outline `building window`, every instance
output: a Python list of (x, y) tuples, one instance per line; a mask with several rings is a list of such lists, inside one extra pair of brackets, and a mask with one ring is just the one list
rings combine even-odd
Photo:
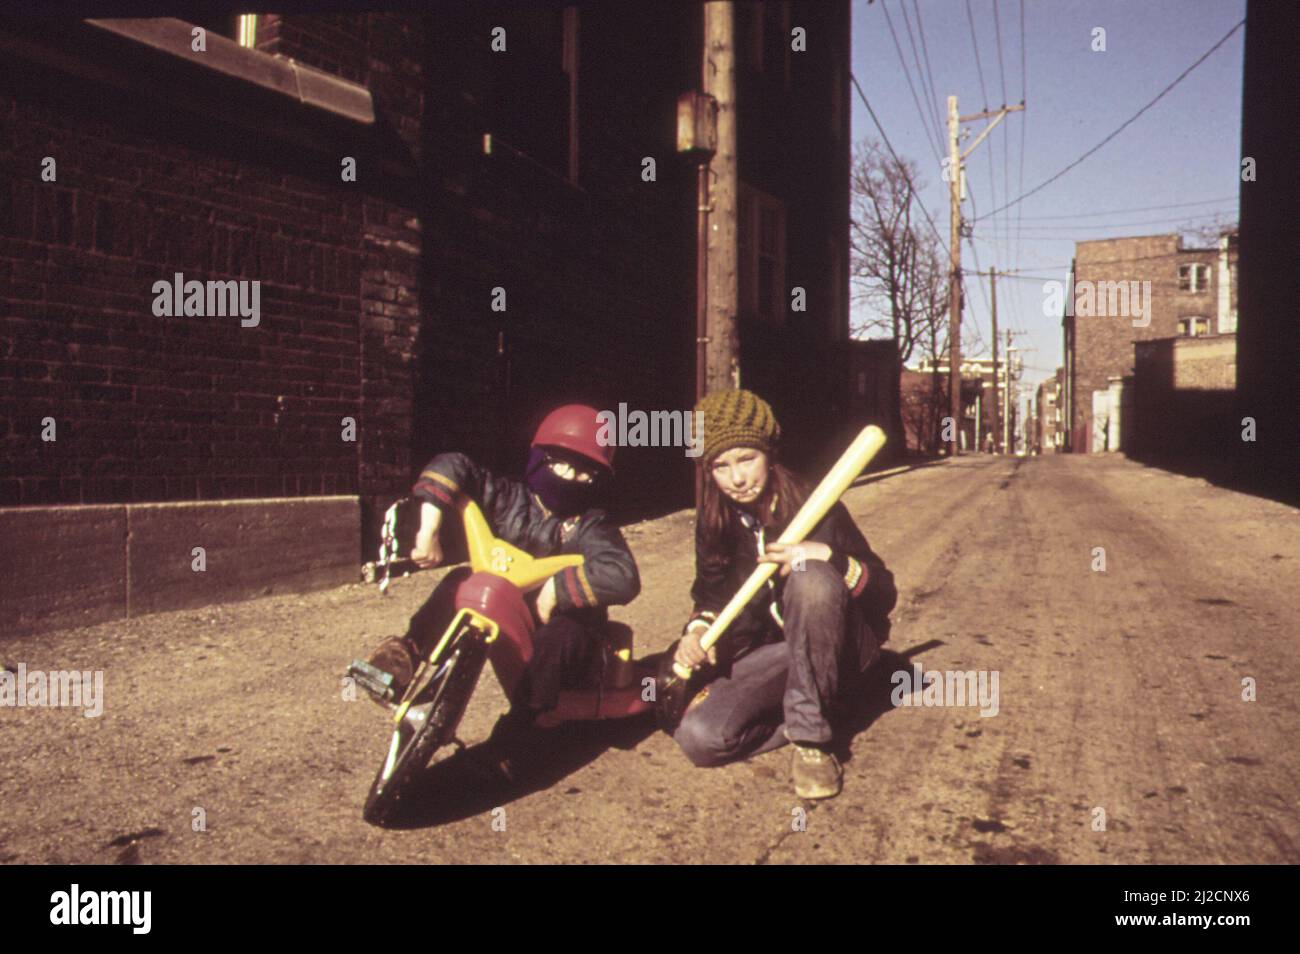
[(784, 202), (742, 183), (739, 199), (738, 246), (740, 270), (741, 311), (775, 324), (783, 323), (787, 306), (784, 289), (786, 264), (785, 245), (786, 212)]
[(1210, 280), (1210, 270), (1208, 265), (1202, 264), (1185, 264), (1179, 266), (1179, 290), (1195, 293), (1204, 292), (1209, 288)]
[(1209, 334), (1209, 319), (1202, 317), (1194, 316), (1181, 319), (1178, 322), (1178, 334), (1182, 336), (1195, 337)]

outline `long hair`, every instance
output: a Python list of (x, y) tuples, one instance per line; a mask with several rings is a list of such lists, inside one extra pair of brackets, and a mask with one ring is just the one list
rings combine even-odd
[[(808, 488), (804, 481), (769, 454), (768, 478), (762, 496), (751, 511), (765, 528), (773, 527), (785, 528), (807, 498)], [(727, 527), (734, 511), (740, 509), (722, 493), (705, 465), (701, 506), (697, 518), (697, 527), (700, 537), (703, 558), (710, 565), (724, 564), (730, 559), (725, 540)], [(772, 496), (776, 495), (776, 508), (771, 508)]]

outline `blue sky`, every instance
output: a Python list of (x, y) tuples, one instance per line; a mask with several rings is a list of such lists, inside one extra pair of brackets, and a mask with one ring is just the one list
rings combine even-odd
[[(946, 244), (948, 237), (948, 195), (889, 30), (888, 13), (920, 104), (929, 111), (930, 100), (921, 89), (933, 80), (934, 116), (946, 123), (947, 95), (957, 94), (962, 116), (1026, 99), (1026, 112), (1010, 114), (967, 160), (966, 220), (987, 214), (1056, 174), (1120, 126), (1245, 17), (1244, 0), (1030, 0), (1024, 3), (1025, 84), (1021, 78), (1021, 0), (996, 0), (1003, 64), (999, 70), (994, 0), (969, 0), (985, 87), (982, 93), (966, 0), (853, 0), (852, 68), (896, 152), (920, 166), (918, 190)], [(1163, 233), (1206, 223), (1236, 221), (1240, 162), (1240, 112), (1244, 26), (1161, 100), (1094, 155), (1045, 188), (1003, 212), (974, 223), (974, 240), (963, 243), (963, 268), (1026, 269), (1034, 276), (1064, 277), (1078, 240)], [(1024, 382), (1035, 384), (1062, 362), (1059, 317), (1044, 316), (1042, 282), (998, 278), (999, 328), (1025, 332), (1014, 343), (1026, 349)], [(987, 355), (990, 330), (987, 278), (977, 288), (968, 277), (962, 351)], [(853, 138), (880, 137), (869, 114), (853, 90)], [(1091, 50), (1095, 27), (1106, 29), (1106, 52)], [(940, 154), (946, 154), (946, 129), (931, 124)], [(976, 328), (984, 350), (969, 347)], [(921, 55), (920, 74), (913, 59), (912, 41)], [(983, 123), (966, 124), (973, 140)]]

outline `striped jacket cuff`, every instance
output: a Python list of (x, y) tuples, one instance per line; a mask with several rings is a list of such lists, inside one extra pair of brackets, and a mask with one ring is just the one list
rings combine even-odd
[(570, 604), (575, 608), (582, 608), (599, 605), (599, 601), (591, 585), (584, 566), (564, 568), (558, 575), (557, 586), (562, 588)]
[(434, 471), (424, 471), (413, 488), (413, 492), (427, 495), (431, 497), (437, 502), (449, 507), (455, 504), (455, 496), (459, 491), (459, 487), (452, 479)]
[(847, 567), (844, 577), (846, 585), (854, 598), (860, 596), (865, 589), (869, 574), (865, 565), (855, 558), (850, 556), (847, 560)]

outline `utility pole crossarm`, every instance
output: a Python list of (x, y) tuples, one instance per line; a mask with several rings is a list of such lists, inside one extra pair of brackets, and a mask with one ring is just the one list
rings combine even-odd
[(972, 121), (993, 116), (993, 121), (986, 126), (960, 157), (964, 160), (983, 141), (1005, 116), (1014, 111), (1022, 111), (1026, 107), (1022, 105), (1013, 107), (1005, 107), (993, 113), (987, 112), (968, 117), (961, 117), (959, 121), (964, 122)]
[(1025, 110), (1025, 105), (1022, 101), (1019, 105), (1005, 106), (997, 110), (988, 110), (980, 113), (959, 117), (959, 122), (969, 122), (976, 121), (980, 119), (992, 118), (1007, 113)]

